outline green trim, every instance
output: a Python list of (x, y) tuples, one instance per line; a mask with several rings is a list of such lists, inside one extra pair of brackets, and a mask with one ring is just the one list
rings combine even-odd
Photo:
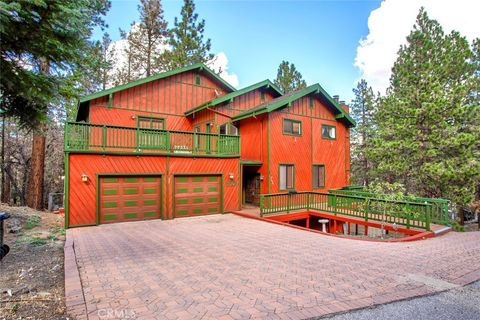
[[(156, 213), (154, 212), (145, 212), (143, 213), (144, 217), (151, 217), (156, 215)], [(162, 215), (161, 218), (162, 220)]]
[(113, 190), (104, 190), (103, 195), (115, 195), (117, 194), (117, 190), (115, 189), (111, 189)]
[(203, 188), (201, 187), (196, 187), (198, 188), (193, 188), (193, 192), (203, 192)]
[(208, 202), (217, 202), (218, 200), (218, 198), (208, 198)]
[(180, 210), (176, 212), (179, 214), (183, 214), (181, 215), (188, 214), (188, 211), (186, 210)]
[(193, 201), (193, 203), (203, 203), (204, 201), (204, 199), (202, 198), (194, 198)]
[(144, 194), (154, 194), (156, 192), (156, 188), (145, 188), (144, 190)]
[(69, 176), (69, 153), (66, 152), (64, 155), (64, 202), (65, 200), (64, 207), (64, 216), (65, 214), (64, 221), (64, 227), (65, 229), (69, 228)]
[[(296, 136), (302, 136), (303, 134), (303, 125), (301, 120), (292, 119), (288, 118), (283, 118), (282, 121), (282, 131), (283, 135)], [(286, 132), (284, 128), (284, 125), (286, 121), (289, 121), (293, 123), (299, 123), (300, 125), (300, 132), (299, 134), (295, 133), (291, 132), (293, 133)], [(293, 130), (293, 124), (292, 126), (292, 132)]]
[(104, 177), (103, 182), (109, 183), (118, 182), (118, 179), (116, 178), (105, 178)]
[(144, 180), (144, 182), (156, 182), (156, 178), (154, 177), (146, 177), (142, 180)]
[(135, 177), (128, 177), (124, 179), (126, 183), (127, 182), (136, 182), (139, 180)]
[[(218, 208), (208, 208), (208, 211), (209, 213), (218, 212)], [(223, 210), (223, 208), (220, 213), (224, 213)]]
[(154, 205), (156, 202), (156, 200), (144, 200), (143, 203), (145, 205)]
[[(324, 140), (336, 140), (337, 135), (336, 126), (323, 124), (321, 126), (321, 138)], [(323, 130), (324, 126), (326, 128), (334, 128), (335, 130), (335, 138), (325, 137), (323, 135)]]
[(263, 163), (264, 162), (252, 160), (240, 160), (240, 164), (246, 166), (261, 166)]
[(216, 176), (210, 176), (206, 179), (211, 182), (213, 182), (211, 181), (216, 182), (218, 178), (217, 176)]
[(185, 112), (185, 116), (188, 116), (205, 109), (218, 105), (222, 103), (229, 102), (235, 98), (252, 91), (262, 88), (266, 88), (270, 89), (278, 96), (282, 96), (282, 91), (275, 85), (268, 79), (249, 86), (222, 96), (209, 101), (198, 106)]
[(203, 177), (193, 177), (192, 181), (195, 182), (202, 182), (203, 181)]
[(113, 220), (117, 219), (117, 215), (115, 214), (106, 214), (108, 215), (104, 215), (103, 218), (105, 220)]
[[(281, 191), (295, 190), (295, 164), (293, 163), (279, 163), (278, 166), (278, 190)], [(280, 180), (280, 167), (283, 166), (291, 166), (293, 167), (292, 188), (281, 189)]]
[(270, 162), (271, 158), (270, 157), (271, 142), (270, 138), (271, 134), (270, 125), (270, 114), (268, 114), (267, 119), (267, 175), (268, 173), (267, 182), (267, 192), (269, 195), (270, 191), (271, 169)]
[(133, 206), (137, 206), (137, 201), (124, 201), (124, 205), (128, 207)]
[(125, 192), (123, 192), (127, 195), (136, 194), (138, 194), (138, 189), (136, 188), (128, 188), (130, 189), (125, 189)]
[(128, 219), (129, 218), (135, 218), (137, 217), (137, 213), (125, 213), (123, 216), (123, 217)]
[(355, 121), (343, 109), (319, 84), (315, 84), (306, 88), (277, 98), (232, 117), (232, 121), (237, 121), (261, 114), (271, 112), (283, 107), (290, 105), (292, 102), (310, 94), (317, 94), (326, 101), (329, 106), (333, 109), (337, 119), (344, 120), (348, 127), (352, 127), (356, 125)]
[(117, 207), (117, 202), (104, 202), (104, 208), (108, 208)]
[(187, 193), (188, 192), (188, 188), (180, 188), (175, 191), (178, 193)]
[(188, 199), (177, 199), (177, 202), (175, 203), (180, 204), (186, 204), (188, 203)]
[(217, 190), (218, 192), (217, 187), (209, 187), (208, 190), (210, 192), (217, 192)]
[(198, 63), (189, 66), (173, 70), (166, 72), (159, 73), (145, 78), (130, 82), (126, 84), (114, 87), (113, 88), (88, 95), (80, 99), (80, 102), (84, 102), (105, 96), (120, 91), (144, 84), (153, 81), (165, 78), (189, 71), (195, 70), (204, 71), (210, 76), (225, 87), (228, 91), (232, 92), (236, 91), (236, 89), (214, 72), (202, 63)]
[[(326, 168), (325, 164), (312, 164), (312, 190), (317, 189), (324, 189), (326, 186)], [(323, 181), (323, 186), (315, 186), (314, 183), (314, 178), (313, 174), (314, 170), (314, 167), (322, 167), (324, 168)]]
[(179, 182), (187, 182), (188, 181), (188, 177), (179, 177), (177, 178)]
[(159, 152), (155, 153), (151, 152), (139, 152), (133, 151), (129, 152), (123, 151), (97, 151), (69, 150), (68, 153), (81, 154), (90, 154), (113, 155), (125, 155), (148, 156), (169, 156), (187, 158), (239, 158), (240, 154), (225, 155), (207, 154), (185, 154), (177, 153)]

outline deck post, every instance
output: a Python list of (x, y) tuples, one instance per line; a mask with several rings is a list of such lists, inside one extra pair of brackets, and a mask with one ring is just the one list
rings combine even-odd
[(260, 197), (260, 217), (263, 217), (264, 205), (264, 195), (261, 194)]
[(291, 199), (291, 194), (287, 194), (287, 213), (291, 212), (290, 211)]
[(107, 136), (107, 129), (106, 125), (103, 125), (102, 130), (102, 148), (104, 152), (106, 149), (106, 145), (107, 139), (106, 134)]
[(369, 205), (370, 199), (368, 198), (366, 198), (365, 205), (364, 213), (365, 217), (365, 221), (368, 221), (368, 219)]
[(425, 226), (427, 231), (430, 231), (430, 205), (426, 202), (425, 201), (426, 207), (426, 213)]

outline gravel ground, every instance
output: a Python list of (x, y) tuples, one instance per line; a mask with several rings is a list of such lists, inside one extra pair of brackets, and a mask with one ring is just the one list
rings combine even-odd
[(409, 320), (415, 319), (428, 320), (448, 320), (452, 319), (471, 320), (480, 320), (480, 282), (476, 282), (466, 286), (453, 289), (436, 295), (420, 297), (414, 299), (391, 303), (372, 308), (355, 311), (326, 318), (326, 319), (343, 320), (359, 320), (382, 319)]

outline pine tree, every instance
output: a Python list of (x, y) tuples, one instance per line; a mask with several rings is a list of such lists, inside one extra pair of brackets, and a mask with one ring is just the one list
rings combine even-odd
[(149, 76), (164, 69), (159, 57), (164, 49), (168, 35), (168, 25), (164, 18), (164, 14), (160, 0), (141, 0), (141, 5), (137, 6), (140, 13), (140, 23), (133, 26), (128, 37), (128, 44), (131, 51), (132, 64), (138, 65), (140, 69), (140, 76)]
[(165, 51), (161, 58), (161, 60), (168, 70), (171, 70), (197, 63), (210, 63), (215, 56), (210, 52), (211, 46), (211, 39), (204, 40), (205, 20), (198, 21), (198, 15), (195, 11), (195, 5), (193, 0), (184, 0), (184, 4), (181, 10), (181, 16), (180, 21), (176, 16), (174, 22), (174, 26), (170, 31), (171, 35), (169, 40), (170, 50)]
[(352, 136), (351, 145), (352, 149), (351, 156), (351, 162), (352, 177), (357, 184), (368, 186), (371, 179), (373, 165), (369, 155), (371, 144), (371, 140), (374, 136), (375, 130), (374, 118), (376, 109), (376, 102), (378, 98), (374, 94), (372, 89), (363, 78), (353, 90), (355, 97), (350, 106), (350, 113), (355, 120), (357, 124), (352, 130)]
[(276, 85), (285, 93), (305, 88), (307, 86), (305, 81), (304, 81), (300, 72), (296, 68), (294, 64), (287, 61), (282, 61), (279, 66), (277, 73), (277, 77), (274, 81), (275, 85)]
[(430, 19), (422, 7), (418, 15), (416, 23), (407, 40), (407, 44), (401, 46), (393, 69), (387, 96), (381, 102), (377, 113), (378, 137), (375, 141), (374, 153), (378, 171), (388, 182), (402, 181), (406, 186), (408, 192), (422, 196), (447, 198), (459, 204), (467, 203), (474, 194), (474, 189), (480, 178), (480, 137), (479, 133), (480, 113), (478, 94), (479, 69), (475, 59), (475, 55), (466, 39), (456, 31), (446, 35), (437, 21)]

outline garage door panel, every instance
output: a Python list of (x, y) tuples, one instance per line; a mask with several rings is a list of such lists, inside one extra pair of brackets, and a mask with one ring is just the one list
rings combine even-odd
[(100, 192), (99, 219), (101, 223), (108, 223), (124, 221), (132, 221), (148, 219), (156, 219), (160, 218), (161, 202), (161, 177), (134, 177), (130, 176), (128, 177), (104, 177), (100, 178)]
[(218, 176), (179, 176), (175, 177), (175, 192), (174, 196), (175, 210), (175, 217), (181, 217), (194, 216), (218, 213), (220, 213), (222, 207), (221, 205), (222, 201), (220, 193), (221, 189), (221, 176), (217, 175)]

